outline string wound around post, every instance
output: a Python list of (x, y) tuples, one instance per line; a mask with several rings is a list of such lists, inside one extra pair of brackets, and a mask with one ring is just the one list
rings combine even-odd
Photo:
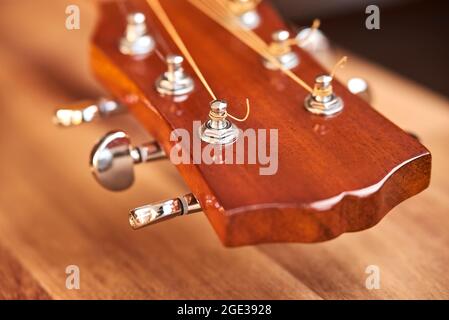
[(344, 101), (333, 92), (332, 82), (336, 72), (339, 68), (343, 67), (347, 61), (347, 57), (345, 56), (336, 63), (330, 75), (320, 75), (315, 78), (315, 82), (313, 92), (306, 97), (304, 104), (305, 108), (310, 112), (318, 115), (329, 116), (334, 115), (342, 111), (344, 107)]
[(247, 98), (246, 101), (247, 112), (244, 118), (238, 118), (228, 113), (227, 110), (228, 103), (224, 100), (215, 99), (210, 104), (209, 119), (199, 128), (199, 132), (201, 140), (208, 143), (213, 144), (225, 145), (234, 143), (239, 137), (239, 128), (229, 120), (228, 117), (240, 122), (246, 121), (249, 116), (250, 108), (249, 100)]

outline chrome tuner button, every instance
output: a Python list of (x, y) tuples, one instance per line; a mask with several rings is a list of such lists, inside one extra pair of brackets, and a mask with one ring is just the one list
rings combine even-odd
[(192, 78), (186, 74), (182, 66), (184, 60), (182, 56), (176, 55), (168, 55), (166, 59), (167, 67), (167, 71), (162, 74), (156, 81), (155, 85), (156, 89), (160, 94), (165, 95), (169, 95), (176, 96), (185, 95), (193, 91), (194, 87), (194, 83)]
[(371, 102), (372, 98), (370, 90), (367, 81), (361, 78), (355, 77), (348, 80), (347, 85), (350, 92), (361, 97), (363, 99), (369, 103)]
[(107, 189), (114, 191), (118, 191), (126, 189), (131, 186), (134, 180), (134, 164), (136, 164), (164, 158), (165, 156), (164, 152), (156, 142), (147, 143), (138, 147), (132, 147), (129, 136), (124, 131), (111, 131), (102, 138), (94, 147), (91, 153), (90, 161), (90, 165), (93, 175), (100, 184)]
[(264, 58), (263, 62), (265, 67), (271, 70), (278, 70), (280, 65), (284, 69), (290, 70), (298, 66), (300, 61), (299, 57), (291, 48), (290, 41), (290, 33), (285, 30), (280, 30), (272, 34), (272, 38), (273, 40), (269, 47), (269, 49), (272, 55), (277, 61), (277, 63), (273, 63), (273, 61), (268, 59)]
[(153, 51), (155, 46), (155, 42), (153, 38), (147, 33), (146, 18), (144, 14), (140, 12), (136, 12), (128, 15), (127, 18), (127, 23), (126, 30), (124, 36), (120, 39), (119, 48), (120, 52), (125, 55), (136, 56), (145, 55), (149, 54)]
[(107, 117), (124, 111), (127, 109), (115, 101), (108, 99), (102, 98), (97, 101), (89, 101), (83, 102), (67, 107), (57, 109), (55, 113), (53, 118), (53, 122), (58, 125), (65, 127), (74, 126), (84, 123), (90, 122), (94, 120), (94, 119)]
[(232, 123), (226, 118), (227, 112), (227, 102), (223, 100), (215, 100), (211, 102), (210, 107), (209, 119), (199, 128), (199, 134), (202, 141), (212, 144), (222, 144), (220, 145), (230, 144), (234, 143), (237, 139), (239, 135), (239, 129)]
[(306, 97), (304, 105), (307, 110), (312, 113), (319, 115), (330, 116), (340, 112), (344, 106), (343, 100), (339, 97), (334, 94), (332, 87), (332, 82), (333, 78), (328, 75), (320, 75), (315, 79), (315, 83), (313, 93)]
[(303, 29), (299, 31), (296, 37), (297, 42), (299, 47), (312, 53), (317, 53), (327, 51), (330, 49), (330, 45), (329, 41), (322, 31), (318, 29), (313, 29), (309, 27)]
[(260, 24), (261, 20), (260, 16), (257, 11), (257, 6), (260, 1), (254, 0), (230, 0), (228, 2), (232, 12), (237, 16), (239, 20), (241, 25), (246, 28), (251, 30), (257, 28)]
[(155, 203), (137, 208), (130, 211), (129, 218), (129, 223), (133, 229), (137, 229), (182, 215), (185, 215), (197, 212), (202, 211), (201, 206), (193, 194), (188, 194), (181, 197)]

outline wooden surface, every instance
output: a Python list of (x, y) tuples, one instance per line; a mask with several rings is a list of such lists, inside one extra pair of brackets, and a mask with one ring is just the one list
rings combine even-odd
[[(2, 44), (0, 48), (0, 91), (1, 113), (0, 122), (2, 155), (0, 159), (0, 298), (50, 298), (54, 299), (99, 298), (294, 298), (298, 299), (395, 298), (449, 298), (449, 276), (446, 270), (449, 263), (449, 181), (448, 176), (449, 102), (414, 84), (351, 56), (351, 62), (340, 74), (341, 80), (353, 76), (363, 76), (370, 81), (374, 96), (374, 107), (403, 128), (415, 132), (433, 154), (433, 174), (430, 188), (419, 195), (399, 205), (377, 226), (367, 231), (347, 234), (329, 242), (314, 244), (277, 244), (228, 249), (222, 246), (204, 215), (199, 214), (173, 220), (137, 232), (130, 229), (127, 222), (128, 208), (177, 195), (189, 191), (176, 171), (168, 161), (137, 167), (137, 185), (123, 193), (110, 193), (100, 188), (93, 180), (87, 166), (90, 149), (97, 138), (111, 129), (119, 128), (129, 131), (137, 144), (148, 139), (144, 131), (130, 116), (122, 115), (108, 121), (65, 130), (51, 126), (51, 118), (55, 105), (93, 97), (101, 93), (88, 71), (88, 37), (96, 15), (89, 1), (70, 1), (81, 5), (82, 23), (80, 31), (67, 31), (64, 27), (64, 3), (47, 0), (27, 1), (3, 1), (0, 5), (0, 28)], [(81, 290), (67, 290), (65, 268), (72, 264), (79, 265), (81, 274)], [(381, 272), (381, 289), (368, 291), (365, 286), (367, 265), (378, 265)], [(17, 23), (19, 16), (23, 23)]]
[[(309, 112), (302, 106), (309, 92), (279, 71), (267, 70), (261, 62), (261, 56), (186, 0), (163, 1), (163, 7), (218, 99), (227, 99), (230, 114), (242, 113), (243, 103), (246, 97), (251, 101), (252, 111), (246, 122), (236, 124), (243, 130), (278, 130), (277, 171), (271, 175), (261, 175), (259, 171), (262, 165), (232, 164), (183, 163), (177, 166), (223, 243), (230, 246), (278, 242), (315, 242), (332, 239), (345, 232), (363, 230), (376, 224), (397, 204), (425, 189), (429, 185), (431, 157), (427, 149), (411, 136), (386, 119), (359, 97), (353, 95), (340, 83), (333, 81), (333, 88), (345, 103), (344, 111), (333, 117), (320, 117)], [(197, 88), (183, 102), (178, 102), (169, 96), (161, 96), (154, 88), (153, 82), (167, 69), (161, 57), (180, 51), (145, 0), (134, 0), (129, 7), (145, 13), (156, 41), (157, 52), (144, 59), (134, 59), (119, 52), (117, 44), (126, 27), (126, 13), (113, 1), (104, 3), (93, 40), (93, 69), (100, 82), (124, 104), (165, 149), (170, 155), (175, 143), (170, 140), (172, 131), (179, 128), (189, 131), (189, 137), (197, 137), (198, 128), (193, 127), (193, 121), (203, 122), (207, 118), (211, 97), (188, 63), (184, 63), (184, 68), (194, 79)], [(266, 43), (270, 43), (272, 32), (286, 27), (268, 2), (259, 6), (262, 24), (254, 31)], [(295, 46), (294, 51), (301, 57), (301, 64), (292, 71), (313, 87), (315, 76), (327, 72), (306, 53)], [(185, 150), (190, 159), (196, 159), (190, 139)], [(236, 146), (228, 146), (236, 160)], [(209, 30), (209, 36), (204, 36), (204, 30)], [(203, 151), (208, 144), (202, 142)]]

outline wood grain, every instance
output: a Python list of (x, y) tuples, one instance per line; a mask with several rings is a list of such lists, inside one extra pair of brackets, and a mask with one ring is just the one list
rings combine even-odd
[[(204, 215), (198, 214), (163, 223), (138, 232), (132, 231), (127, 224), (127, 210), (135, 206), (174, 196), (189, 191), (177, 172), (169, 163), (160, 162), (136, 168), (137, 182), (131, 190), (117, 194), (102, 190), (93, 180), (87, 167), (89, 152), (95, 140), (110, 129), (120, 128), (129, 131), (137, 144), (150, 138), (132, 117), (125, 115), (73, 129), (63, 130), (53, 127), (50, 120), (55, 105), (91, 97), (101, 93), (88, 71), (87, 49), (95, 15), (91, 1), (70, 1), (81, 5), (83, 18), (81, 31), (68, 32), (64, 27), (64, 3), (47, 0), (38, 1), (47, 9), (36, 15), (34, 0), (2, 2), (0, 12), (0, 30), (4, 45), (0, 49), (0, 100), (2, 107), (0, 122), (0, 143), (3, 151), (0, 166), (0, 298), (48, 297), (53, 299), (130, 298), (146, 299), (183, 298), (323, 299), (448, 298), (449, 276), (446, 271), (449, 260), (449, 175), (447, 142), (449, 138), (449, 101), (350, 54), (351, 63), (339, 74), (342, 81), (351, 76), (363, 76), (371, 83), (375, 108), (403, 128), (415, 132), (433, 153), (433, 174), (430, 189), (396, 207), (378, 226), (364, 232), (347, 234), (329, 242), (316, 244), (275, 244), (234, 249), (223, 248)], [(365, 268), (373, 263), (381, 269), (381, 289), (369, 291), (365, 287)], [(81, 267), (81, 290), (67, 290), (65, 269), (71, 263)], [(5, 33), (14, 24), (16, 36)], [(18, 14), (25, 23), (16, 24)], [(51, 39), (41, 43), (39, 39)]]
[[(271, 242), (314, 242), (332, 239), (344, 232), (366, 229), (378, 223), (392, 207), (427, 188), (430, 178), (431, 157), (427, 149), (337, 82), (332, 86), (345, 102), (345, 109), (341, 114), (328, 118), (313, 115), (302, 107), (308, 93), (280, 72), (274, 72), (263, 67), (260, 56), (239, 40), (185, 0), (173, 0), (162, 4), (199, 67), (218, 97), (227, 99), (233, 114), (247, 96), (253, 105), (253, 111), (248, 120), (238, 125), (243, 129), (277, 129), (279, 134), (278, 155), (278, 171), (273, 175), (260, 175), (258, 165), (182, 164), (177, 166), (184, 179), (201, 204), (203, 209), (223, 243), (228, 246), (235, 246)], [(191, 123), (206, 119), (211, 98), (196, 76), (196, 89), (185, 101), (177, 102), (170, 97), (161, 97), (154, 88), (154, 82), (166, 67), (159, 54), (154, 54), (144, 59), (134, 59), (120, 53), (116, 45), (124, 31), (126, 23), (124, 12), (112, 1), (101, 5), (99, 23), (94, 35), (92, 55), (94, 72), (107, 89), (120, 99), (169, 154), (174, 144), (170, 139), (171, 132), (178, 128), (187, 130), (191, 137), (198, 134)], [(134, 9), (144, 12), (151, 24), (151, 29), (162, 55), (179, 51), (145, 0), (130, 1)], [(268, 43), (272, 32), (286, 27), (266, 2), (260, 6), (262, 25), (255, 31)], [(302, 64), (293, 71), (309, 84), (326, 71), (306, 53), (296, 48)], [(185, 63), (185, 70), (194, 76), (192, 68)], [(189, 148), (190, 159), (194, 159), (193, 148)]]

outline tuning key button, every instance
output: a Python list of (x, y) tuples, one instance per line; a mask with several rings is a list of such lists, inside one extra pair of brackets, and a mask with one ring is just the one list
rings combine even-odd
[(101, 118), (110, 116), (124, 111), (125, 107), (113, 100), (102, 98), (97, 101), (88, 101), (79, 103), (71, 106), (58, 109), (56, 111), (53, 118), (53, 122), (58, 125), (65, 127), (74, 126), (84, 123), (90, 122), (97, 118)]
[(232, 12), (239, 18), (241, 25), (251, 30), (256, 28), (260, 25), (261, 19), (257, 11), (257, 6), (260, 1), (256, 0), (228, 0), (228, 2)]
[(339, 97), (334, 94), (332, 86), (332, 82), (333, 78), (329, 75), (321, 75), (315, 78), (315, 83), (312, 94), (306, 97), (304, 105), (307, 110), (312, 113), (319, 115), (330, 116), (340, 112), (344, 106), (343, 100)]
[(133, 168), (135, 164), (152, 161), (158, 159), (165, 158), (164, 152), (156, 142), (147, 143), (137, 147), (132, 147), (129, 136), (124, 131), (112, 131), (107, 134), (96, 144), (91, 153), (90, 161), (90, 165), (93, 175), (100, 184), (107, 189), (114, 191), (118, 191), (126, 189), (131, 186), (134, 180), (134, 172)]
[(313, 29), (309, 27), (305, 28), (298, 32), (296, 39), (299, 46), (303, 49), (315, 54), (316, 53), (327, 51), (330, 49), (330, 45), (329, 41), (322, 31), (318, 29)]
[(352, 78), (348, 80), (347, 85), (350, 92), (361, 97), (363, 99), (369, 103), (371, 102), (372, 98), (370, 90), (367, 81), (361, 78), (355, 77), (357, 78)]
[(130, 211), (129, 218), (129, 223), (133, 229), (137, 229), (166, 220), (180, 216), (202, 211), (201, 206), (193, 194), (188, 194), (181, 197), (155, 203), (137, 208)]
[(146, 18), (144, 14), (140, 12), (136, 12), (128, 15), (127, 18), (127, 23), (126, 30), (124, 36), (120, 40), (119, 49), (122, 54), (133, 56), (137, 56), (146, 55), (152, 52), (155, 46), (155, 42), (153, 38), (148, 34), (147, 29), (146, 22)]
[(284, 69), (292, 69), (298, 66), (300, 61), (299, 57), (291, 48), (291, 44), (290, 33), (285, 30), (280, 30), (272, 34), (272, 42), (269, 47), (270, 54), (277, 61), (274, 61), (271, 59), (264, 58), (263, 62), (265, 67), (271, 70), (278, 70), (280, 66)]
[(168, 55), (166, 59), (167, 67), (167, 71), (162, 74), (156, 81), (155, 85), (156, 89), (159, 93), (163, 95), (167, 95), (178, 96), (185, 95), (193, 91), (194, 87), (194, 83), (192, 78), (188, 75), (186, 73), (182, 67), (182, 64), (184, 60), (182, 56), (176, 55)]

